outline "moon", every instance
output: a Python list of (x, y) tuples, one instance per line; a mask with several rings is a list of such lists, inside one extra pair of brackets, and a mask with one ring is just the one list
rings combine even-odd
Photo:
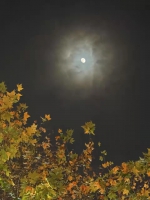
[(85, 58), (81, 58), (81, 62), (84, 63), (86, 62)]

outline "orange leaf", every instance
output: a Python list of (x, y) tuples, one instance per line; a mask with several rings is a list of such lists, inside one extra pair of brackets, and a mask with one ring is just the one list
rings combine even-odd
[(111, 164), (108, 162), (105, 163), (101, 165), (105, 168), (106, 168)]
[(43, 149), (47, 149), (50, 145), (49, 143), (43, 142), (42, 141), (42, 145)]
[(45, 119), (49, 120), (47, 121), (51, 120), (50, 115), (45, 114)]
[(150, 171), (148, 172), (147, 173), (148, 177), (150, 177)]
[(59, 138), (60, 140), (60, 136), (56, 136), (55, 138), (56, 142)]
[(58, 129), (58, 133), (62, 133), (62, 129)]
[(127, 171), (127, 165), (124, 161), (122, 164), (122, 168), (123, 168), (122, 170), (125, 174)]
[(68, 180), (71, 181), (72, 181), (73, 177), (72, 176), (68, 176)]
[(113, 174), (116, 174), (119, 169), (119, 167), (115, 166), (112, 170)]
[(31, 116), (27, 114), (29, 113), (25, 112), (24, 115), (24, 119), (23, 117), (24, 121), (28, 121), (26, 120)]

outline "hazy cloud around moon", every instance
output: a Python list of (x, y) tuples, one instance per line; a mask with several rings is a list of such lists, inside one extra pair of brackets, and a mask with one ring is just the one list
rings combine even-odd
[[(39, 77), (43, 76), (41, 79), (41, 84), (38, 89), (43, 88), (48, 92), (51, 88), (55, 88), (56, 93), (60, 94), (60, 96), (66, 97), (81, 98), (85, 98), (91, 95), (95, 91), (99, 91), (103, 93), (106, 87), (116, 85), (121, 83), (121, 81), (126, 79), (126, 75), (125, 71), (129, 69), (124, 68), (127, 58), (127, 51), (124, 44), (126, 42), (118, 38), (118, 42), (116, 39), (113, 32), (99, 28), (95, 30), (90, 27), (86, 29), (78, 26), (68, 29), (63, 28), (59, 30), (61, 32), (56, 34), (52, 42), (50, 36), (40, 36), (40, 39), (34, 39), (34, 43), (40, 44), (37, 51), (42, 52), (38, 59), (40, 60), (44, 60), (45, 64), (44, 69), (39, 69), (39, 73), (38, 71), (36, 77), (39, 81)], [(81, 59), (82, 57), (86, 59), (86, 63), (81, 63)], [(51, 50), (53, 46), (53, 51), (50, 51), (48, 45), (51, 45)]]

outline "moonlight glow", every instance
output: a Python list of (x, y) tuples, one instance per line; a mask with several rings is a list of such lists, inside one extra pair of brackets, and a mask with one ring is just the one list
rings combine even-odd
[(86, 62), (86, 59), (85, 58), (81, 58), (81, 62), (84, 63)]
[[(93, 92), (93, 88), (96, 88), (98, 90), (101, 88), (106, 88), (107, 81), (109, 85), (110, 79), (110, 74), (112, 78), (112, 73), (114, 73), (115, 68), (114, 61), (115, 51), (106, 32), (101, 32), (101, 30), (99, 34), (92, 32), (77, 30), (71, 31), (65, 31), (62, 37), (57, 41), (55, 45), (58, 48), (54, 48), (55, 50), (51, 58), (47, 58), (50, 60), (53, 60), (55, 67), (53, 67), (54, 72), (53, 79), (56, 85), (61, 91), (61, 97), (63, 95), (70, 98), (70, 95), (72, 95), (76, 98), (89, 96)], [(49, 82), (49, 73), (47, 73), (47, 82)]]

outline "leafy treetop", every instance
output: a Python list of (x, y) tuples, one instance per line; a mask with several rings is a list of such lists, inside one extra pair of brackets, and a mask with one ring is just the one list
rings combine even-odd
[[(80, 155), (79, 155), (72, 151), (68, 151), (67, 145), (74, 143), (73, 130), (68, 130), (64, 133), (59, 127), (58, 133), (55, 137), (55, 145), (51, 143), (51, 138), (47, 137), (43, 138), (43, 133), (46, 133), (46, 129), (35, 121), (31, 126), (28, 126), (28, 119), (30, 116), (27, 111), (27, 105), (19, 102), (22, 95), (20, 92), (23, 89), (22, 84), (17, 84), (17, 88), (9, 93), (4, 82), (3, 81), (0, 85), (0, 199), (5, 200), (9, 200), (13, 199), (18, 200), (29, 200), (27, 199), (36, 200), (61, 200), (80, 199), (93, 200), (91, 199), (114, 200), (118, 199), (125, 200), (143, 200), (150, 199), (150, 190), (149, 186), (150, 180), (150, 148), (147, 153), (143, 153), (143, 157), (136, 161), (123, 162), (120, 166), (114, 166), (112, 162), (104, 161), (107, 154), (106, 150), (101, 151), (100, 159), (101, 163), (99, 167), (99, 172), (97, 173), (92, 170), (92, 154), (94, 150), (94, 142), (90, 140), (87, 144), (85, 142), (85, 148)], [(95, 125), (91, 121), (82, 126), (85, 134), (90, 134), (94, 135)], [(51, 121), (51, 116), (48, 114), (41, 118), (42, 124), (47, 121)], [(98, 148), (102, 145), (98, 142)]]

